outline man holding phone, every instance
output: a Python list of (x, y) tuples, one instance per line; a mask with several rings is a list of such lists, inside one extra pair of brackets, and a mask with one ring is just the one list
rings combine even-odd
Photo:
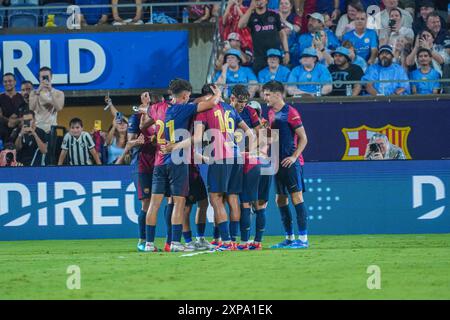
[(45, 156), (47, 152), (47, 142), (46, 133), (40, 128), (36, 127), (35, 114), (32, 110), (24, 111), (21, 130), (15, 141), (15, 146), (18, 153), (17, 160), (25, 166), (40, 166), (45, 165)]
[(39, 81), (40, 83), (38, 89), (33, 91), (30, 93), (29, 104), (30, 110), (34, 110), (36, 117), (36, 126), (42, 129), (48, 134), (50, 132), (51, 126), (57, 126), (57, 113), (63, 109), (64, 105), (64, 94), (63, 92), (52, 87), (52, 70), (48, 67), (42, 67), (39, 71)]

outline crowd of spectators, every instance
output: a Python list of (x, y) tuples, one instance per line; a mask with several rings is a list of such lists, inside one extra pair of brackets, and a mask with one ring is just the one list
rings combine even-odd
[[(277, 1), (261, 0), (242, 1), (230, 0), (220, 22), (222, 41), (216, 61), (215, 83), (229, 87), (238, 84), (248, 84), (252, 94), (257, 94), (259, 87), (253, 83), (257, 79), (259, 83), (272, 79), (285, 82), (289, 95), (353, 95), (395, 95), (424, 94), (448, 92), (448, 84), (439, 80), (450, 78), (450, 34), (447, 25), (448, 20), (447, 1), (434, 0), (382, 0), (378, 1), (362, 0), (314, 0), (310, 1), (284, 0)], [(353, 83), (345, 84), (340, 82), (363, 81), (362, 85)]]

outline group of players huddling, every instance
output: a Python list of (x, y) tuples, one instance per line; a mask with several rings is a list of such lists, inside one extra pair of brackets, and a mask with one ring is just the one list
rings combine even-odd
[[(304, 185), (302, 174), (303, 159), (301, 154), (307, 143), (307, 137), (298, 111), (284, 102), (284, 85), (274, 80), (263, 85), (262, 92), (268, 107), (268, 119), (263, 119), (261, 107), (256, 101), (248, 103), (249, 95), (246, 86), (236, 85), (231, 89), (230, 104), (223, 102), (220, 88), (213, 85), (205, 85), (202, 90), (202, 96), (190, 103), (192, 87), (188, 81), (181, 79), (173, 79), (169, 86), (170, 101), (153, 101), (147, 92), (141, 95), (141, 105), (138, 112), (130, 117), (129, 125), (130, 145), (137, 158), (138, 174), (137, 192), (143, 207), (138, 217), (139, 233), (138, 251), (149, 252), (161, 251), (154, 244), (158, 212), (165, 197), (167, 201), (164, 212), (167, 236), (164, 252), (186, 252), (202, 250), (227, 251), (240, 250), (261, 250), (266, 220), (266, 209), (273, 176), (276, 184), (276, 201), (287, 238), (270, 248), (302, 249), (308, 247), (307, 230), (307, 213), (303, 198)], [(214, 241), (208, 242), (205, 237), (207, 210), (209, 203), (214, 211)], [(195, 203), (197, 207), (195, 221), (197, 238), (193, 241), (190, 223), (190, 212)], [(294, 206), (298, 228), (298, 239), (294, 235), (292, 215), (289, 206), (289, 195)], [(250, 241), (251, 218), (252, 210), (256, 215), (256, 232), (254, 240)], [(230, 211), (228, 220), (227, 205)]]

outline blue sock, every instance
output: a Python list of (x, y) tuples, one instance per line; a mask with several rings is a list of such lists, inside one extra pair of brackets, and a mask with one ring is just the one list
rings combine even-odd
[(249, 240), (249, 236), (251, 223), (251, 219), (250, 217), (251, 213), (251, 209), (249, 208), (243, 208), (242, 206), (241, 211), (240, 226), (241, 236), (241, 240), (242, 242), (246, 242)]
[(266, 215), (265, 213), (266, 209), (264, 208), (265, 209), (256, 210), (256, 229), (255, 242), (262, 242), (263, 232), (264, 234), (265, 229), (266, 219)]
[(190, 243), (192, 240), (192, 231), (189, 231), (181, 233), (183, 234), (183, 237), (185, 241), (185, 243)]
[(154, 242), (155, 236), (156, 226), (147, 225), (145, 226), (146, 234), (146, 242)]
[(205, 223), (200, 223), (196, 224), (197, 233), (197, 237), (204, 237), (205, 233), (206, 225)]
[(141, 210), (138, 216), (139, 235), (139, 239), (146, 239), (146, 216), (147, 212), (142, 210)]
[(220, 238), (220, 231), (218, 225), (215, 225), (214, 228), (214, 239), (216, 239)]
[(229, 224), (230, 231), (230, 235), (231, 241), (235, 242), (237, 238), (238, 234), (239, 225), (239, 221), (230, 221), (230, 226)]
[(172, 226), (171, 221), (174, 204), (167, 204), (167, 205), (165, 208), (164, 214), (166, 225), (166, 232), (167, 236), (166, 241), (167, 244), (170, 244), (172, 240)]
[(304, 203), (300, 203), (294, 206), (296, 211), (297, 216), (297, 220), (299, 235), (306, 235), (307, 233), (307, 211), (305, 206)]
[(218, 227), (222, 241), (229, 241), (230, 239), (228, 224), (228, 221), (224, 221), (218, 225)]
[(172, 227), (172, 241), (175, 242), (181, 242), (182, 232), (182, 224), (176, 224), (178, 225), (173, 224)]
[(289, 205), (285, 205), (287, 206), (279, 207), (279, 209), (284, 229), (285, 229), (285, 234), (288, 236), (293, 235), (292, 216), (291, 211), (290, 213)]

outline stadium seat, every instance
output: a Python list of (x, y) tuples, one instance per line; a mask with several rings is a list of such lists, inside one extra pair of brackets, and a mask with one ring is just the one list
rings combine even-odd
[(60, 7), (62, 8), (47, 9), (43, 9), (42, 12), (42, 25), (45, 26), (49, 14), (54, 14), (55, 16), (55, 25), (59, 27), (63, 27), (66, 26), (68, 17), (69, 17), (66, 12), (67, 12), (67, 7), (71, 5), (70, 3), (63, 3), (60, 2), (56, 3), (49, 3), (44, 5), (44, 7)]
[(39, 18), (37, 14), (29, 12), (20, 12), (15, 11), (11, 12), (8, 18), (8, 26), (11, 28), (31, 28), (38, 27), (39, 23)]

